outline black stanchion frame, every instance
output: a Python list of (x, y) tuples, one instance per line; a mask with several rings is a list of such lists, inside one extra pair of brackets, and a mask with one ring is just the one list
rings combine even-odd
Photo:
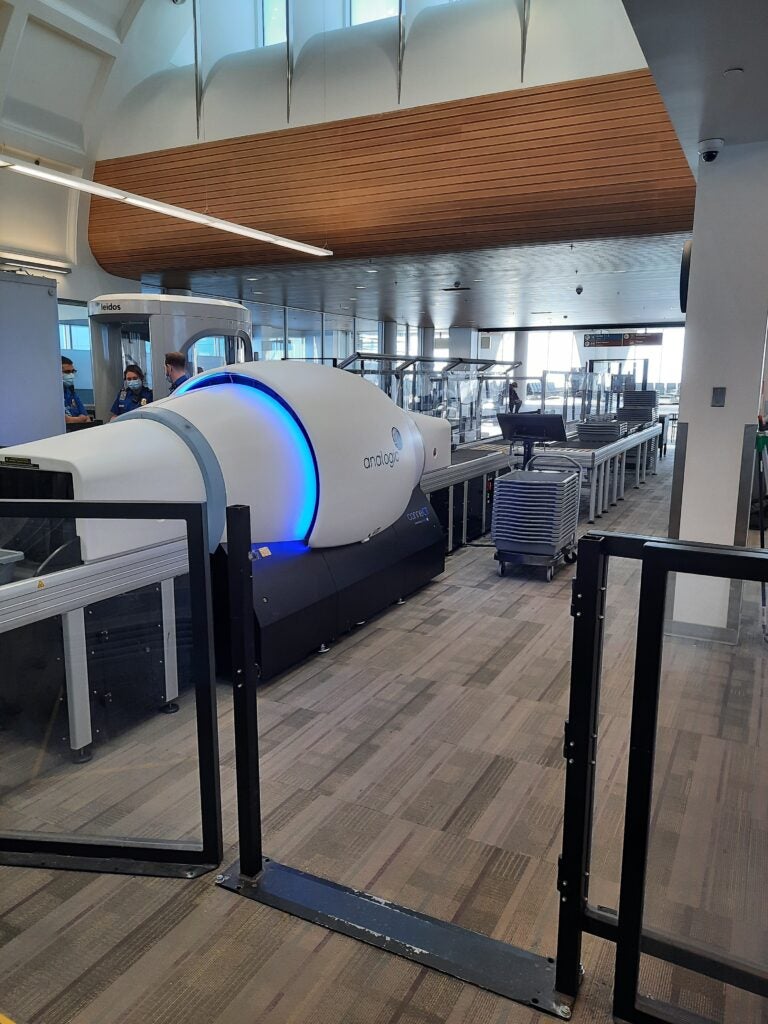
[(259, 770), (251, 548), (248, 509), (242, 506), (227, 508), (228, 538), (227, 546), (235, 720), (237, 788), (241, 857), (216, 879), (222, 888), (437, 970), (563, 1020), (571, 1019), (570, 1001), (555, 990), (555, 960), (532, 953), (365, 893), (275, 862), (263, 856), (259, 788)]
[[(768, 581), (768, 554), (759, 550), (665, 540), (655, 537), (591, 532), (580, 541), (577, 578), (573, 581), (574, 632), (569, 717), (565, 730), (566, 784), (562, 855), (559, 862), (558, 887), (561, 894), (558, 939), (557, 988), (575, 998), (580, 980), (581, 935), (585, 932), (617, 943), (614, 1016), (631, 1024), (702, 1024), (702, 1018), (681, 1009), (638, 997), (640, 954), (646, 954), (764, 997), (768, 996), (768, 971), (758, 971), (731, 958), (717, 956), (642, 927), (645, 877), (649, 839), (653, 766), (668, 572), (678, 572), (745, 580)], [(619, 912), (589, 906), (588, 897), (595, 775), (598, 754), (597, 720), (608, 567), (611, 556), (643, 561), (633, 701)]]

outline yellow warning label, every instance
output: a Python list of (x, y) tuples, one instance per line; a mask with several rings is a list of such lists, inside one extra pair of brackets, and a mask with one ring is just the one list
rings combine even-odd
[(267, 557), (271, 556), (271, 549), (267, 546), (263, 546), (258, 549), (259, 553), (262, 557)]
[[(37, 585), (37, 589), (40, 590), (45, 588), (45, 583), (42, 579), (38, 581)], [(0, 1019), (0, 1024), (2, 1024), (2, 1022)]]

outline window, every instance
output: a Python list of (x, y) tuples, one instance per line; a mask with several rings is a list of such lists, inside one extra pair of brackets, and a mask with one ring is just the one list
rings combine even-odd
[(267, 46), (285, 42), (287, 37), (286, 16), (286, 0), (262, 0), (262, 27), (263, 45)]
[(399, 0), (351, 0), (351, 21), (352, 25), (362, 24), (377, 20), (399, 16)]

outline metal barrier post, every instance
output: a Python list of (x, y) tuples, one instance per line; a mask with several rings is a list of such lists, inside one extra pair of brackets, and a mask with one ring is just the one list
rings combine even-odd
[(263, 865), (260, 790), (257, 702), (257, 677), (255, 647), (255, 628), (253, 606), (250, 509), (246, 506), (228, 506), (226, 511), (228, 583), (231, 658), (234, 707), (236, 774), (240, 852), (240, 874), (251, 878), (261, 873)]
[(566, 777), (562, 851), (558, 866), (558, 885), (560, 904), (556, 966), (556, 990), (572, 997), (577, 995), (581, 977), (582, 916), (587, 906), (594, 798), (597, 731), (608, 561), (602, 538), (587, 535), (579, 542), (577, 576), (574, 580), (571, 610), (574, 620), (569, 712), (565, 725), (564, 754), (566, 761)]

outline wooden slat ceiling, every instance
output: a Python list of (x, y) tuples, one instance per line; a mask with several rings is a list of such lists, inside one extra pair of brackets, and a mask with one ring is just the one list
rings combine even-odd
[[(331, 249), (340, 258), (461, 250), (481, 246), (684, 231), (692, 225), (695, 184), (650, 73), (643, 70), (220, 141), (100, 162), (94, 173), (97, 181)], [(94, 198), (91, 205), (89, 239), (96, 258), (110, 273), (135, 278), (152, 271), (204, 269), (296, 261), (307, 256)]]

